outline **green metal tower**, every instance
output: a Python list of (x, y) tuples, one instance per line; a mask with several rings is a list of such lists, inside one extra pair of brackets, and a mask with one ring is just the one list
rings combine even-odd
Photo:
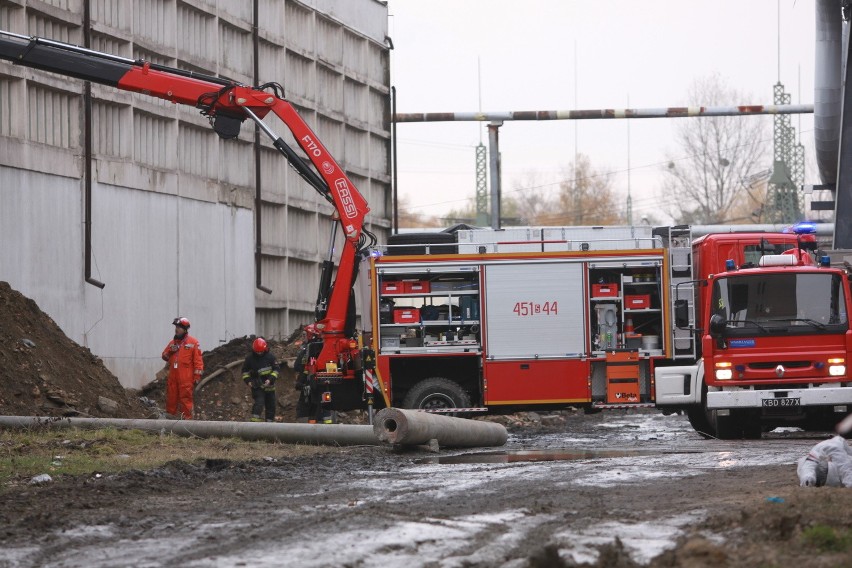
[[(790, 115), (774, 115), (774, 135), (773, 170), (769, 182), (769, 188), (765, 205), (766, 220), (771, 223), (792, 223), (802, 219), (802, 212), (799, 197), (799, 188), (803, 185), (805, 174), (804, 146), (796, 141), (796, 131), (791, 124)], [(791, 104), (791, 95), (785, 91), (784, 85), (780, 81), (774, 85), (774, 104)]]
[(489, 204), (489, 192), (487, 182), (487, 152), (486, 147), (481, 141), (475, 149), (476, 163), (476, 191), (475, 195), (476, 215), (475, 222), (477, 226), (488, 226), (490, 213)]

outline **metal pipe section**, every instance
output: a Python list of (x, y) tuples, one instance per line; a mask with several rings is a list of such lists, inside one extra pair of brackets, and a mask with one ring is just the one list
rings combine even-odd
[[(91, 83), (87, 80), (84, 84), (83, 100), (84, 114), (84, 154), (83, 158), (84, 166), (84, 264), (85, 282), (101, 289), (105, 287), (104, 283), (92, 277), (92, 220), (93, 184), (92, 180), (93, 170), (92, 166), (93, 160), (93, 137), (92, 100)], [(90, 48), (91, 38), (91, 25), (90, 4), (87, 0), (84, 4), (83, 25), (83, 34), (85, 46)]]
[(814, 92), (814, 135), (817, 164), (822, 184), (835, 184), (837, 176), (838, 154), (842, 97), (841, 63), (843, 27), (840, 0), (817, 0), (815, 4), (816, 14), (815, 20), (816, 29)]
[(717, 107), (676, 107), (633, 109), (562, 110), (540, 111), (474, 112), (397, 113), (393, 114), (394, 123), (414, 122), (482, 121), (486, 122), (501, 121), (579, 120), (598, 119), (645, 118), (670, 118), (791, 114), (806, 114), (814, 112), (814, 105), (801, 104), (797, 105), (748, 105)]
[(373, 427), (376, 438), (381, 441), (395, 445), (423, 445), (434, 439), (442, 447), (485, 447), (505, 445), (508, 435), (506, 428), (500, 424), (438, 415), (415, 410), (407, 410), (395, 408), (385, 408), (377, 413)]
[(347, 446), (356, 445), (379, 445), (372, 426), (364, 425), (335, 425), (209, 421), (177, 420), (70, 418), (11, 416), (0, 416), (0, 428), (11, 429), (58, 428), (100, 429), (105, 428), (132, 429), (155, 433), (163, 432), (185, 437), (235, 437), (245, 440), (290, 443)]
[(489, 147), (490, 192), (491, 228), (496, 230), (501, 228), (501, 179), (500, 164), (499, 141), (499, 128), (503, 123), (499, 121), (488, 124)]
[[(392, 146), (391, 150), (392, 170), (392, 223), (391, 234), (399, 234), (398, 199), (398, 171), (397, 130), (396, 123), (394, 120), (391, 125)], [(395, 86), (391, 86), (390, 92), (392, 109), (391, 108), (392, 116), (396, 116), (396, 109), (397, 99)]]
[[(263, 285), (262, 271), (262, 168), (260, 126), (255, 122), (254, 137), (255, 181), (255, 227), (256, 233), (255, 256), (255, 278), (256, 289), (268, 294), (272, 293), (271, 289)], [(253, 59), (253, 85), (259, 85), (259, 0), (253, 0), (253, 9), (252, 41)]]

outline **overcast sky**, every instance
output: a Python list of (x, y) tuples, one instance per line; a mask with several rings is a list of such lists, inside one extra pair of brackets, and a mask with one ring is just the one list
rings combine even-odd
[[(745, 96), (741, 104), (772, 104), (772, 88), (779, 78), (778, 55), (779, 3), (781, 36), (780, 77), (795, 103), (813, 103), (814, 34), (814, 0), (718, 0), (711, 2), (660, 0), (389, 0), (389, 32), (395, 48), (391, 53), (391, 81), (398, 91), (397, 112), (464, 112), (480, 110), (478, 66), (481, 70), (481, 110), (491, 111), (592, 109), (619, 107), (645, 108), (686, 105), (688, 88), (695, 79), (718, 73)], [(626, 120), (507, 122), (500, 130), (504, 196), (529, 186), (532, 172), (539, 177), (536, 184), (556, 183), (573, 162), (575, 150), (590, 157), (594, 167), (612, 172), (612, 182), (623, 208), (628, 186), (628, 129)], [(399, 191), (414, 211), (436, 216), (464, 205), (475, 193), (474, 148), (482, 139), (487, 146), (487, 132), (479, 123), (398, 124)], [(649, 211), (663, 221), (659, 188), (663, 166), (670, 157), (683, 157), (674, 135), (678, 119), (630, 120), (630, 182), (635, 222)], [(819, 183), (813, 152), (813, 116), (792, 117), (807, 151), (806, 183)], [(767, 140), (772, 141), (772, 118), (751, 117), (742, 119), (764, 121)]]

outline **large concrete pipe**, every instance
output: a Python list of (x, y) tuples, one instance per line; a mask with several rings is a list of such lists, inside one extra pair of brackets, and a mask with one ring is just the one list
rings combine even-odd
[(125, 419), (35, 417), (13, 416), (0, 416), (0, 428), (15, 429), (28, 429), (37, 427), (94, 429), (107, 428), (134, 429), (155, 433), (164, 432), (187, 437), (194, 436), (203, 438), (212, 437), (234, 437), (246, 440), (258, 440), (291, 443), (331, 445), (379, 445), (372, 426), (364, 425), (333, 425), (212, 421)]
[(376, 436), (381, 441), (396, 445), (423, 445), (434, 439), (443, 447), (478, 447), (501, 446), (507, 442), (508, 434), (504, 426), (494, 423), (438, 415), (418, 411), (393, 408), (384, 408), (377, 414), (373, 428)]
[(842, 41), (843, 31), (840, 0), (816, 0), (816, 28), (814, 94), (814, 128), (815, 150), (820, 177), (823, 183), (832, 184), (836, 183), (841, 117), (842, 93)]

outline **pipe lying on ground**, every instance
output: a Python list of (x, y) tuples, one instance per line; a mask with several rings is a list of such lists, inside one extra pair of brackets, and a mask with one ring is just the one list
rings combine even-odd
[(155, 433), (164, 432), (186, 437), (235, 437), (247, 440), (256, 440), (292, 443), (331, 445), (379, 445), (372, 426), (364, 425), (269, 423), (215, 421), (127, 419), (75, 418), (0, 416), (0, 428), (13, 429), (27, 429), (40, 427), (93, 429), (106, 428), (134, 429)]
[(200, 381), (194, 386), (196, 391), (202, 388), (213, 379), (226, 371), (231, 369), (243, 363), (245, 359), (239, 359), (225, 365), (219, 368), (215, 371)]
[(384, 408), (377, 414), (373, 428), (377, 438), (381, 441), (396, 445), (421, 445), (435, 439), (441, 447), (478, 447), (501, 446), (506, 443), (508, 436), (507, 430), (501, 424), (438, 415), (418, 411), (393, 408)]

